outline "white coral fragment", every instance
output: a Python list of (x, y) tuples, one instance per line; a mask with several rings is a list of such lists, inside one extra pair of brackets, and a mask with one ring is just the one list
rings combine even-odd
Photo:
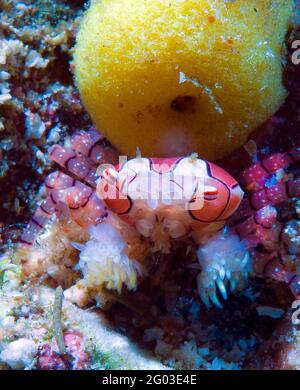
[(22, 42), (18, 40), (8, 39), (10, 40), (3, 39), (1, 40), (0, 41), (0, 64), (3, 65), (7, 63), (7, 61), (8, 57), (13, 56), (17, 54), (21, 54), (21, 55), (25, 53), (26, 49), (24, 49), (24, 46)]
[(49, 61), (48, 59), (43, 59), (43, 57), (35, 50), (30, 50), (26, 58), (25, 65), (26, 66), (30, 68), (44, 68), (48, 65)]
[(43, 135), (46, 129), (45, 123), (44, 123), (39, 115), (40, 114), (35, 114), (31, 112), (30, 112), (26, 114), (25, 125), (26, 128), (25, 135), (27, 139), (40, 139)]
[(0, 360), (6, 363), (13, 369), (20, 369), (24, 368), (32, 363), (35, 354), (37, 353), (38, 345), (30, 339), (21, 338), (8, 344), (3, 350), (0, 355)]

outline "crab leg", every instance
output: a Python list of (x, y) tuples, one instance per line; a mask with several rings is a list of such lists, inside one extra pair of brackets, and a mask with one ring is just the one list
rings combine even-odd
[(22, 234), (20, 239), (20, 243), (25, 246), (32, 245), (39, 232), (44, 228), (50, 219), (53, 214), (54, 214), (55, 210), (56, 201), (53, 194), (51, 194), (42, 202), (36, 211), (34, 215), (30, 218), (29, 222), (26, 227)]
[(106, 210), (103, 204), (92, 189), (79, 181), (67, 175), (60, 172), (54, 172), (47, 177), (46, 182), (46, 187), (49, 192), (49, 194), (39, 207), (34, 215), (30, 220), (20, 239), (21, 244), (28, 245), (32, 245), (39, 232), (44, 228), (52, 216), (55, 212), (61, 215), (67, 214), (72, 216), (72, 219), (82, 226), (86, 226), (99, 223), (106, 215)]
[(43, 230), (46, 225), (49, 221), (53, 214), (60, 209), (60, 212), (62, 212), (65, 201), (65, 189), (56, 189), (51, 192), (42, 202), (37, 209), (34, 215), (30, 218), (29, 222), (20, 239), (21, 244), (28, 245), (32, 245), (40, 231)]
[(90, 225), (96, 225), (103, 221), (108, 215), (105, 207), (101, 201), (92, 189), (90, 193), (86, 198), (79, 194), (68, 193), (66, 197), (66, 202), (69, 208), (71, 219), (75, 221), (78, 224), (83, 227), (87, 227)]
[(75, 186), (76, 179), (73, 178), (59, 171), (55, 171), (47, 176), (45, 182), (45, 186), (48, 192), (50, 192), (55, 189), (64, 189)]
[(71, 136), (71, 148), (77, 153), (78, 157), (83, 156), (89, 161), (90, 165), (98, 165), (102, 162), (108, 162), (114, 165), (118, 164), (118, 153), (111, 148), (106, 146), (104, 141), (104, 137), (100, 133), (94, 129), (86, 131), (79, 131)]
[(94, 188), (96, 187), (96, 183), (99, 177), (96, 172), (96, 169), (90, 168), (90, 164), (82, 157), (78, 157), (75, 151), (70, 148), (58, 145), (54, 145), (51, 149), (49, 153), (50, 159), (54, 161), (77, 177), (83, 180)]
[(268, 188), (265, 188), (252, 194), (248, 197), (243, 199), (243, 200), (238, 211), (238, 216), (249, 216), (265, 206), (279, 204), (290, 199), (291, 198), (300, 196), (300, 178), (297, 179), (284, 182), (280, 182)]
[(281, 282), (285, 282), (288, 286), (292, 292), (295, 297), (300, 297), (300, 277), (295, 273), (286, 271), (284, 267), (277, 258), (273, 258), (266, 263), (264, 267), (264, 273), (265, 275), (274, 279)]
[(90, 130), (86, 131), (79, 131), (72, 135), (71, 140), (71, 148), (75, 151), (80, 155), (84, 156), (90, 159), (93, 164), (99, 164), (103, 156), (103, 149), (98, 143), (104, 139), (100, 134), (100, 133), (95, 130)]
[(268, 240), (271, 241), (275, 241), (278, 237), (278, 233), (276, 229), (274, 229), (276, 223), (277, 217), (277, 212), (275, 208), (269, 205), (261, 209), (241, 223), (236, 226), (233, 230), (237, 233), (241, 240), (245, 240), (247, 247), (250, 248), (256, 246), (259, 242)]
[(262, 255), (256, 259), (254, 267), (257, 272), (265, 274), (267, 276), (280, 282), (285, 282), (288, 286), (293, 294), (296, 298), (300, 298), (300, 277), (294, 272), (288, 272), (278, 258), (276, 257), (271, 258), (267, 255)]
[(252, 165), (241, 173), (239, 177), (239, 182), (247, 191), (252, 192), (260, 190), (265, 186), (271, 175), (280, 169), (286, 168), (289, 165), (295, 162), (300, 161), (300, 146), (292, 148), (289, 152), (273, 154), (260, 162)]

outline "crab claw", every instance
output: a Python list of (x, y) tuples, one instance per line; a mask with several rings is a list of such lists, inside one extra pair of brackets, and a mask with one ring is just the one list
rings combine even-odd
[(199, 296), (208, 309), (213, 305), (221, 309), (223, 306), (218, 296), (221, 296), (224, 300), (228, 300), (228, 289), (232, 292), (239, 286), (247, 280), (252, 269), (249, 253), (243, 243), (235, 235), (227, 236), (219, 235), (218, 237), (210, 241), (198, 250), (197, 255), (203, 271), (198, 275), (197, 282)]

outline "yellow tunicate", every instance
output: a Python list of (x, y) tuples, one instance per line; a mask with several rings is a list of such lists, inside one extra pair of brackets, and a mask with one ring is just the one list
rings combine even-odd
[(75, 76), (83, 101), (95, 124), (120, 151), (131, 156), (135, 154), (138, 146), (144, 156), (161, 156), (182, 155), (196, 151), (202, 158), (213, 159), (224, 156), (245, 142), (250, 132), (264, 121), (278, 109), (287, 94), (282, 82), (282, 49), (293, 6), (293, 0), (148, 0), (103, 0), (93, 2), (84, 16), (78, 36), (75, 52)]

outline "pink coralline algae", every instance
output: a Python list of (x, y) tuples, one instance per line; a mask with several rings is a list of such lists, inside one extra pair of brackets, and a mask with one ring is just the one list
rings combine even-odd
[(75, 331), (68, 331), (64, 333), (64, 340), (67, 351), (67, 355), (64, 356), (55, 350), (53, 345), (47, 343), (40, 346), (37, 356), (37, 368), (41, 370), (84, 370), (89, 369), (91, 363), (91, 359), (85, 348), (83, 338), (79, 332)]

